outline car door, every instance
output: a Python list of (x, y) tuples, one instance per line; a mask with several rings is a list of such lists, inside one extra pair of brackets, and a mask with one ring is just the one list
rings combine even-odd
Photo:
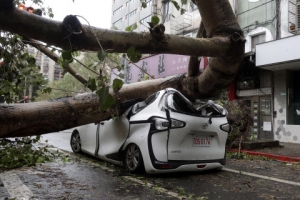
[(171, 119), (180, 121), (185, 123), (184, 127), (174, 128), (171, 127), (169, 131), (168, 150), (168, 160), (180, 160), (184, 161), (207, 160), (221, 159), (224, 158), (225, 149), (225, 145), (228, 133), (220, 130), (220, 124), (226, 124), (227, 120), (225, 116), (221, 117), (213, 117), (206, 115), (201, 116), (188, 100), (179, 93), (168, 93), (166, 104), (167, 102), (169, 109), (169, 115)]
[(124, 114), (120, 116), (106, 121), (101, 122), (99, 126), (98, 138), (99, 144), (98, 151), (98, 155), (102, 157), (114, 160), (118, 160), (122, 159), (119, 156), (119, 151), (121, 147), (124, 143), (128, 136), (129, 128), (129, 122), (125, 115)]
[(79, 127), (78, 132), (79, 130), (81, 142), (81, 146), (82, 150), (86, 152), (86, 153), (93, 154), (95, 153), (96, 143), (96, 135), (98, 124), (90, 123), (92, 124), (89, 124)]

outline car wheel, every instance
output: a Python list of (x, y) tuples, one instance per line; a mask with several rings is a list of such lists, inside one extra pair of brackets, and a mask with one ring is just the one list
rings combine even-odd
[(124, 163), (126, 170), (127, 170), (132, 173), (136, 173), (141, 172), (145, 169), (144, 168), (143, 160), (141, 152), (139, 148), (136, 144), (131, 144), (126, 148), (125, 155)]
[(81, 147), (81, 141), (79, 133), (76, 129), (75, 132), (74, 130), (71, 136), (70, 143), (72, 149), (74, 153), (80, 153), (82, 152)]

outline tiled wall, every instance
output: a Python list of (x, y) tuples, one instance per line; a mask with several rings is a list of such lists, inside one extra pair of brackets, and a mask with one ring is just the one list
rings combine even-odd
[(287, 75), (287, 71), (285, 70), (281, 70), (279, 71), (275, 71), (274, 76), (274, 109), (277, 113), (276, 119), (275, 117), (274, 120), (274, 139), (283, 142), (300, 143), (300, 125), (287, 125), (286, 122), (286, 117), (287, 109), (286, 111), (287, 99), (287, 92), (286, 85)]

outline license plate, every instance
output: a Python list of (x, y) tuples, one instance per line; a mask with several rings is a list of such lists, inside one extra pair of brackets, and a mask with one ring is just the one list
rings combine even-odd
[(210, 147), (211, 142), (210, 138), (206, 137), (193, 137), (192, 140), (192, 146), (197, 147)]

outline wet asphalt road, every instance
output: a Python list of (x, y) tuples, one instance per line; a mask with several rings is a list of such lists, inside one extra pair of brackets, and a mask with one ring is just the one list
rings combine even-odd
[[(23, 168), (13, 171), (28, 188), (32, 193), (32, 199), (59, 199), (63, 200), (70, 199), (86, 199), (90, 200), (103, 199), (210, 199), (296, 199), (300, 199), (300, 164), (287, 165), (276, 161), (264, 161), (234, 160), (229, 159), (227, 168), (254, 173), (258, 175), (277, 178), (279, 181), (269, 180), (264, 178), (255, 177), (238, 173), (229, 172), (224, 170), (193, 173), (182, 173), (158, 175), (152, 176), (144, 174), (140, 175), (134, 175), (128, 174), (120, 167), (112, 165), (85, 155), (70, 155), (72, 161), (66, 163), (60, 162), (44, 164), (33, 168)], [(0, 197), (9, 197), (10, 196), (0, 182)], [(287, 179), (290, 183), (279, 182)]]
[[(300, 199), (300, 164), (292, 163), (285, 163), (274, 161), (252, 160), (241, 160), (227, 159), (227, 164), (225, 170), (193, 173), (185, 173), (167, 174), (151, 176), (146, 174), (136, 175), (129, 174), (121, 167), (115, 166), (93, 158), (87, 155), (76, 155), (72, 153), (65, 153), (71, 158), (71, 162), (66, 162), (58, 161), (54, 163), (48, 163), (31, 168), (23, 168), (11, 171), (9, 173), (18, 177), (31, 193), (31, 199), (57, 199), (61, 200), (74, 199), (86, 199), (90, 200), (107, 199), (194, 199), (198, 200), (207, 199), (241, 199), (245, 200), (250, 199)], [(5, 197), (11, 197), (5, 184), (0, 181), (0, 200), (5, 199)], [(0, 178), (7, 174), (8, 172), (0, 173)]]

